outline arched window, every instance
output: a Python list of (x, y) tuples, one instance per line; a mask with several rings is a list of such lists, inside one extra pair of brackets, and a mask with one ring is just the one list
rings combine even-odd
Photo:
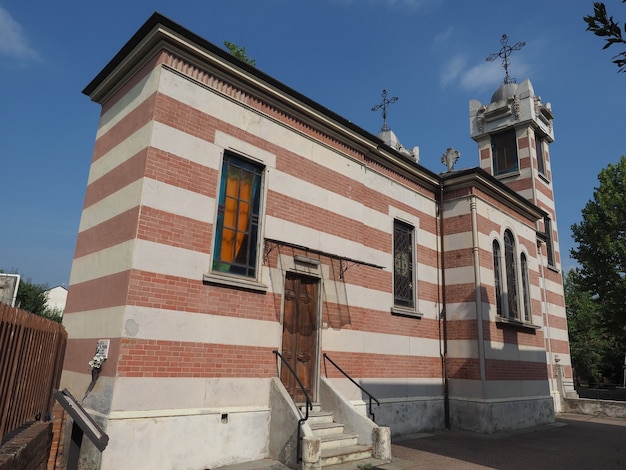
[(514, 319), (520, 319), (518, 298), (517, 291), (518, 280), (517, 279), (517, 267), (515, 251), (515, 242), (512, 234), (510, 230), (506, 230), (504, 234), (505, 256), (506, 280), (507, 305), (508, 309), (508, 317)]
[(523, 252), (520, 257), (521, 270), (522, 282), (522, 289), (524, 305), (524, 317), (525, 321), (531, 321), (531, 304), (530, 293), (528, 268), (526, 256)]
[(503, 303), (502, 302), (502, 285), (501, 262), (501, 252), (500, 245), (497, 240), (493, 240), (493, 255), (494, 277), (495, 290), (496, 302), (496, 311), (498, 316), (504, 316), (502, 310)]

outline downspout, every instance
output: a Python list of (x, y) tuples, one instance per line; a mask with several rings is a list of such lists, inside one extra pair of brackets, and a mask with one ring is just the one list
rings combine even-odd
[(479, 239), (477, 217), (477, 204), (475, 195), (470, 195), (470, 206), (472, 230), (472, 249), (474, 270), (475, 288), (475, 296), (478, 343), (478, 352), (479, 368), (481, 384), (481, 388), (484, 396), (486, 375), (485, 366), (485, 351), (483, 325), (482, 290), (481, 292), (482, 285), (480, 273), (480, 256)]
[[(539, 256), (540, 274), (542, 302), (542, 325), (545, 329), (544, 342), (547, 346), (546, 348), (550, 373), (550, 386), (551, 390), (560, 392), (557, 385), (555, 375), (556, 370), (555, 365), (554, 356), (552, 352), (551, 335), (548, 307), (548, 302), (546, 288), (546, 283), (543, 253), (541, 248), (541, 244), (538, 240), (537, 247)], [(536, 183), (536, 177), (538, 177), (538, 171), (535, 175), (535, 167), (531, 158), (531, 171), (532, 193), (533, 197), (532, 201), (538, 208), (538, 201)], [(527, 135), (529, 146), (529, 153), (535, 150), (535, 160), (539, 160), (536, 151), (536, 141), (534, 148), (530, 144), (530, 137), (528, 129)], [(535, 223), (537, 232), (539, 229), (539, 220)], [(535, 139), (537, 138), (535, 130)]]
[(442, 301), (440, 318), (443, 326), (443, 353), (442, 360), (444, 384), (444, 417), (446, 430), (451, 428), (450, 419), (449, 387), (448, 372), (448, 366), (447, 362), (448, 358), (447, 329), (446, 296), (445, 265), (444, 232), (444, 223), (443, 210), (444, 192), (443, 179), (440, 182), (440, 191), (438, 203), (439, 223), (441, 270), (441, 290), (442, 288), (441, 301)]
[(542, 309), (541, 313), (542, 317), (542, 325), (545, 331), (544, 340), (544, 344), (546, 348), (547, 355), (550, 374), (549, 383), (550, 381), (550, 387), (552, 392), (558, 391), (560, 393), (558, 389), (555, 377), (555, 365), (554, 356), (552, 351), (550, 323), (549, 319), (548, 302), (546, 288), (546, 283), (543, 253), (541, 249), (541, 245), (539, 242), (538, 245), (541, 283), (542, 303)]

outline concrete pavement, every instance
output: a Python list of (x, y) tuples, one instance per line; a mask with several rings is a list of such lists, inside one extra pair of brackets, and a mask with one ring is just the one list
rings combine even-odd
[(455, 431), (443, 431), (429, 435), (409, 436), (396, 440), (392, 445), (393, 462), (379, 467), (388, 470), (427, 469), (495, 469), (510, 470), (547, 469), (551, 470), (570, 469), (574, 470), (595, 469), (626, 469), (626, 420), (614, 419), (562, 413), (553, 424), (520, 431), (490, 435), (485, 435)]
[[(388, 463), (372, 460), (369, 467), (361, 461), (330, 467), (326, 470), (356, 470), (368, 468), (372, 470), (407, 470), (411, 469), (432, 470), (472, 470), (487, 469), (510, 470), (552, 470), (569, 469), (573, 470), (600, 469), (606, 470), (626, 469), (626, 420), (571, 414), (561, 414), (553, 424), (512, 432), (487, 435), (458, 431), (444, 431), (427, 434), (420, 434), (392, 439), (393, 462)], [(279, 463), (268, 460), (227, 467), (232, 470), (287, 469)]]

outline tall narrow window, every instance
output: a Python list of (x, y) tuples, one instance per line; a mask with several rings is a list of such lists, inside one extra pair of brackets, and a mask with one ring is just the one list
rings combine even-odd
[(262, 168), (231, 154), (225, 154), (222, 169), (214, 251), (213, 258), (213, 270), (250, 277), (256, 277), (261, 183)]
[(494, 175), (499, 175), (511, 172), (517, 171), (519, 167), (517, 151), (517, 146), (515, 130), (511, 129), (491, 136), (491, 142), (493, 161)]
[(496, 311), (498, 316), (503, 316), (502, 289), (501, 252), (500, 245), (497, 240), (493, 240), (493, 256), (494, 274), (494, 278), (496, 302)]
[(546, 176), (545, 163), (545, 159), (543, 149), (543, 138), (535, 134), (535, 146), (538, 168), (538, 172), (543, 175)]
[(548, 265), (553, 267), (555, 266), (553, 237), (552, 224), (550, 217), (544, 217), (544, 226), (546, 238), (547, 257), (547, 261)]
[(414, 260), (413, 239), (414, 227), (399, 221), (394, 221), (394, 305), (411, 309), (415, 307), (414, 294), (414, 284), (413, 261)]
[(507, 284), (506, 288), (507, 297), (508, 317), (514, 319), (520, 319), (518, 298), (517, 291), (517, 268), (515, 250), (515, 242), (512, 233), (507, 229), (504, 234), (505, 255), (506, 277)]
[(524, 307), (524, 320), (530, 322), (531, 320), (531, 305), (529, 279), (528, 266), (526, 256), (523, 252), (520, 257), (520, 264), (522, 280), (522, 288)]

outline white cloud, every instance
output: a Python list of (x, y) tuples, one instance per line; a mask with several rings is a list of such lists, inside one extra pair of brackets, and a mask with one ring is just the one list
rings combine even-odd
[(457, 55), (451, 58), (445, 65), (441, 74), (440, 79), (442, 86), (445, 87), (451, 84), (455, 83), (465, 67), (467, 60), (465, 57)]
[[(468, 59), (462, 55), (457, 55), (448, 60), (444, 65), (440, 74), (440, 82), (442, 87), (457, 86), (463, 89), (472, 91), (490, 89), (495, 89), (504, 81), (505, 73), (500, 61), (489, 62), (484, 61), (468, 68)], [(511, 78), (516, 78), (518, 83), (528, 77), (531, 67), (523, 62), (517, 61), (514, 68), (515, 73), (509, 70)]]
[(6, 10), (0, 7), (0, 55), (14, 58), (22, 60), (39, 60), (39, 56), (35, 50), (31, 48), (25, 35), (24, 35), (22, 26), (17, 22), (13, 18)]
[(504, 79), (504, 71), (498, 63), (484, 61), (463, 72), (460, 79), (460, 84), (464, 89), (471, 90), (477, 90), (487, 88), (493, 88), (498, 86)]
[(448, 39), (452, 37), (453, 33), (455, 32), (455, 28), (451, 26), (446, 29), (446, 30), (438, 32), (434, 37), (433, 40), (433, 44), (436, 45), (444, 44)]

